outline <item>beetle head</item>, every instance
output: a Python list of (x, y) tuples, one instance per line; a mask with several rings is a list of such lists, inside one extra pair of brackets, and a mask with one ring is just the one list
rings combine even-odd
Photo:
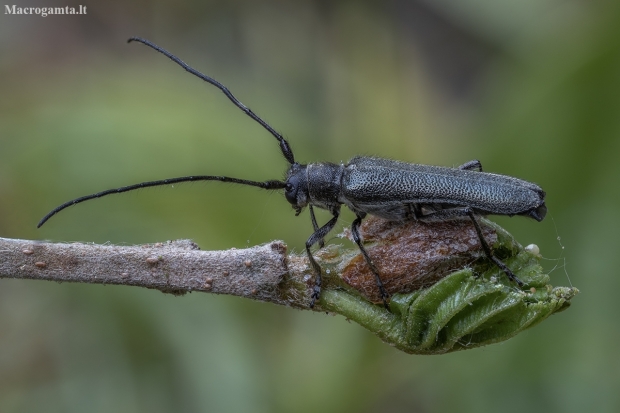
[(292, 164), (287, 173), (285, 192), (285, 196), (288, 201), (296, 211), (296, 215), (299, 215), (304, 207), (309, 203), (309, 199), (307, 179), (306, 170), (308, 165), (301, 165), (297, 163)]

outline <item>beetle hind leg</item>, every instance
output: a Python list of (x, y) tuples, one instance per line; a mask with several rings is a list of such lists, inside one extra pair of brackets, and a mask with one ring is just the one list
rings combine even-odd
[(469, 208), (467, 208), (468, 214), (473, 223), (480, 241), (486, 256), (489, 259), (507, 275), (510, 280), (517, 283), (519, 287), (523, 287), (524, 283), (510, 270), (510, 268), (495, 256), (489, 246), (484, 237), (481, 229), (473, 211)]
[(525, 284), (499, 259), (495, 256), (485, 239), (473, 209), (469, 207), (464, 207), (462, 208), (454, 208), (439, 210), (435, 212), (429, 213), (419, 218), (420, 221), (425, 222), (447, 221), (448, 220), (469, 217), (473, 223), (481, 245), (486, 257), (490, 260), (506, 274), (510, 280), (516, 283), (521, 287)]

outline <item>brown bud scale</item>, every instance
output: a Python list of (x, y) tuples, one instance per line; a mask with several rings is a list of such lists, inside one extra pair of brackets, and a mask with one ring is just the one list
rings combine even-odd
[[(411, 292), (433, 284), (453, 271), (464, 267), (484, 256), (475, 228), (470, 220), (455, 220), (427, 224), (415, 221), (400, 223), (370, 217), (361, 225), (361, 235), (368, 253), (378, 270), (386, 290), (390, 294)], [(358, 254), (345, 265), (342, 272), (342, 278), (349, 285), (357, 290), (374, 303), (383, 302), (374, 277), (362, 255)], [(492, 228), (482, 226), (483, 234), (489, 245), (495, 244), (498, 238)]]

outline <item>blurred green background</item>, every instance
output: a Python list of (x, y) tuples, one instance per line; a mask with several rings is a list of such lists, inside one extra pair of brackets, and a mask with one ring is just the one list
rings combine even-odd
[[(149, 180), (194, 174), (219, 174), (258, 180), (281, 178), (287, 166), (273, 137), (240, 112), (221, 93), (142, 45), (124, 43), (129, 36), (145, 36), (228, 86), (239, 98), (289, 139), (298, 161), (344, 161), (357, 154), (371, 154), (413, 162), (452, 166), (479, 158), (486, 170), (534, 181), (547, 191), (548, 218), (541, 223), (519, 218), (497, 218), (522, 244), (538, 243), (555, 285), (574, 285), (582, 291), (569, 310), (503, 344), (442, 356), (412, 356), (399, 352), (343, 318), (305, 312), (229, 297), (195, 294), (179, 297), (128, 287), (77, 285), (0, 279), (0, 412), (402, 412), (474, 411), (479, 412), (615, 412), (620, 410), (620, 301), (616, 297), (619, 286), (620, 249), (620, 2), (612, 1), (558, 0), (516, 1), (465, 0), (415, 1), (121, 1), (62, 3), (55, 0), (46, 6), (86, 5), (87, 15), (37, 17), (0, 14), (0, 237), (132, 244), (191, 238), (204, 249), (242, 248), (281, 238), (299, 252), (312, 229), (307, 213), (298, 217), (280, 194), (216, 183), (200, 183), (150, 189), (89, 202), (64, 211), (38, 231), (34, 225), (50, 209), (70, 199), (101, 190)], [(349, 226), (353, 216), (345, 213), (340, 226)], [(44, 5), (17, 1), (17, 7)]]

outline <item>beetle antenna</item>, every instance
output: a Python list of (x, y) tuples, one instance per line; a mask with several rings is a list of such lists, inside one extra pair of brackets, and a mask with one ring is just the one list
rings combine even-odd
[(290, 164), (294, 164), (295, 162), (293, 153), (288, 143), (281, 134), (274, 129), (267, 123), (242, 103), (230, 92), (228, 88), (216, 80), (194, 69), (177, 57), (164, 49), (145, 39), (138, 37), (131, 37), (128, 42), (136, 41), (146, 45), (161, 53), (179, 65), (188, 72), (213, 85), (220, 89), (234, 104), (250, 117), (257, 122), (273, 135), (279, 142), (281, 150), (283, 155)]
[(126, 192), (138, 189), (156, 186), (160, 186), (184, 182), (199, 181), (217, 181), (233, 183), (257, 187), (270, 190), (282, 189), (286, 186), (285, 182), (275, 180), (271, 180), (263, 182), (259, 182), (222, 176), (188, 176), (147, 182), (111, 189), (85, 196), (69, 201), (57, 207), (51, 211), (41, 219), (37, 226), (39, 228), (54, 215), (68, 207), (86, 201), (108, 195)]

